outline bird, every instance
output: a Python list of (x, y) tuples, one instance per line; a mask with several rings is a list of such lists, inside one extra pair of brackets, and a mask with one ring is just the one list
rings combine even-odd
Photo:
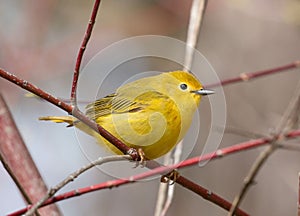
[[(213, 94), (214, 90), (204, 89), (201, 83), (192, 73), (178, 70), (178, 71), (165, 72), (152, 76), (139, 79), (121, 86), (115, 92), (97, 100), (87, 105), (85, 115), (94, 121), (131, 148), (140, 149), (148, 160), (156, 159), (164, 155), (171, 150), (183, 139), (191, 124), (192, 120), (201, 100), (202, 96)], [(82, 122), (72, 116), (45, 116), (38, 119), (60, 123), (67, 123), (69, 127), (74, 126), (88, 134), (96, 138), (98, 143), (105, 146), (115, 154), (123, 154), (120, 150)]]

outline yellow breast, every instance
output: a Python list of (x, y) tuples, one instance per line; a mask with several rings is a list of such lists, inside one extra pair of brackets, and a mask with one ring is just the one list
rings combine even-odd
[[(151, 104), (143, 109), (131, 112), (113, 113), (109, 115), (101, 116), (96, 119), (96, 122), (102, 126), (130, 147), (142, 149), (148, 159), (155, 159), (165, 154), (175, 146), (177, 142), (179, 142), (181, 126), (181, 121), (179, 109), (172, 99), (164, 97), (160, 97), (153, 100)], [(118, 149), (108, 142), (102, 137), (95, 133), (99, 142), (104, 143), (109, 149), (118, 154), (122, 154)]]

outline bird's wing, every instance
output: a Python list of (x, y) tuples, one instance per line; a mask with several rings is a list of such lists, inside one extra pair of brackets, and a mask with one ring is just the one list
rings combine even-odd
[(143, 93), (134, 98), (130, 97), (128, 94), (121, 95), (123, 94), (111, 94), (103, 98), (97, 100), (86, 107), (86, 115), (95, 120), (100, 117), (114, 113), (114, 114), (118, 114), (131, 112), (131, 113), (140, 111), (150, 105), (157, 100), (163, 99), (167, 100), (167, 97), (161, 93), (156, 91), (149, 91), (144, 93)]

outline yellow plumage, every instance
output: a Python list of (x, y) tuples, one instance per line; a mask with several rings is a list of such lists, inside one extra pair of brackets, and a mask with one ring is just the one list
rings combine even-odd
[[(163, 73), (159, 75), (140, 79), (120, 87), (115, 93), (95, 101), (86, 107), (86, 115), (129, 146), (137, 149), (141, 148), (148, 159), (155, 159), (165, 154), (173, 148), (183, 137), (190, 126), (192, 119), (201, 99), (201, 95), (211, 94), (213, 91), (203, 89), (200, 83), (192, 74), (181, 71), (175, 71), (173, 72)], [(117, 154), (122, 154), (119, 150), (94, 131), (81, 122), (70, 116), (54, 117), (41, 117), (40, 120), (50, 120), (56, 122), (66, 122), (70, 126), (74, 125), (85, 132), (95, 137), (99, 143), (103, 143), (111, 150)]]

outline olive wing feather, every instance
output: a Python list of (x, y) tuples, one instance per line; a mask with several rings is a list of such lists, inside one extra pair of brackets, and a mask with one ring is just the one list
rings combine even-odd
[(90, 118), (94, 120), (100, 117), (112, 114), (118, 114), (131, 112), (136, 112), (141, 111), (152, 104), (158, 102), (158, 100), (162, 100), (167, 103), (168, 97), (160, 92), (154, 91), (149, 91), (143, 93), (139, 95), (134, 98), (131, 97), (126, 94), (118, 94), (116, 93), (108, 95), (107, 96), (97, 100), (94, 102), (87, 105), (86, 110), (86, 115)]

